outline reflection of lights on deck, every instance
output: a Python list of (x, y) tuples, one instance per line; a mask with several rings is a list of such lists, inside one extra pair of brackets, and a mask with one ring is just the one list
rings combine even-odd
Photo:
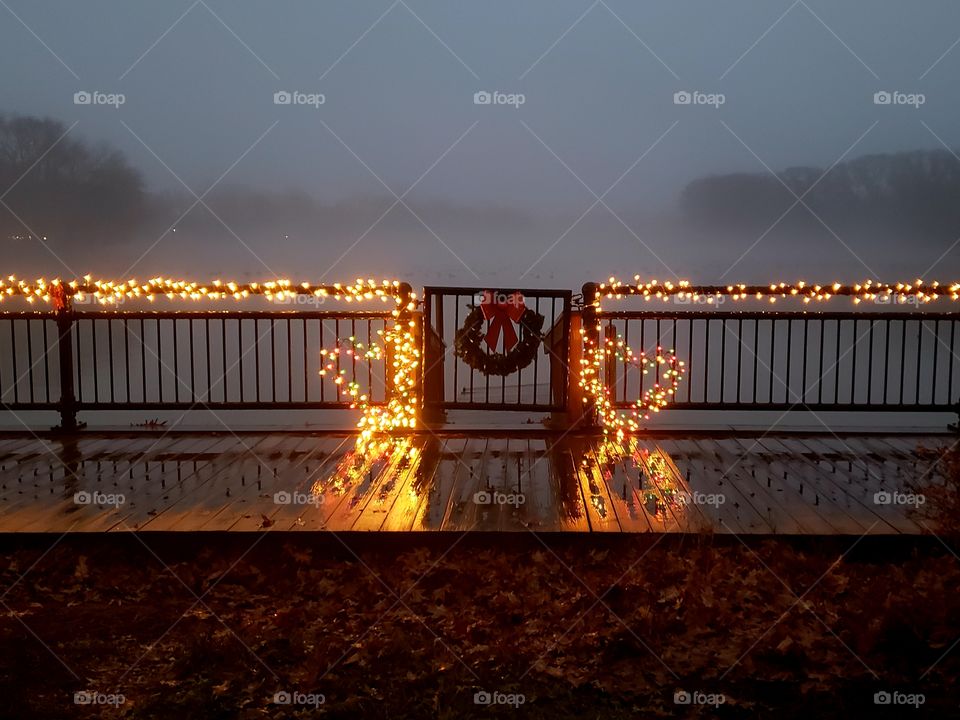
[[(384, 438), (368, 443), (362, 450), (355, 448), (344, 456), (330, 474), (318, 476), (311, 485), (311, 492), (316, 495), (328, 494), (339, 497), (363, 483), (376, 463), (383, 462), (390, 471), (385, 474), (392, 475), (396, 472), (410, 470), (415, 472), (421, 458), (421, 454), (410, 438)], [(398, 503), (403, 495), (398, 496)]]

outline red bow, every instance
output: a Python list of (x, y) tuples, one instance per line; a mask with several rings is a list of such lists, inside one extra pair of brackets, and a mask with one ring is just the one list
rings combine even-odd
[(480, 306), (484, 318), (489, 321), (489, 328), (484, 340), (490, 349), (495, 352), (501, 332), (503, 333), (503, 348), (505, 353), (511, 351), (518, 342), (518, 337), (512, 323), (518, 323), (526, 310), (523, 295), (517, 292), (511, 294), (501, 301), (502, 295), (486, 291)]

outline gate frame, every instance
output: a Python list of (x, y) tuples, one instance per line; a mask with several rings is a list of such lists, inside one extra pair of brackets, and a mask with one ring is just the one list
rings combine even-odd
[[(442, 421), (447, 410), (479, 410), (560, 413), (566, 412), (570, 393), (570, 383), (576, 372), (570, 368), (571, 327), (574, 310), (572, 290), (564, 289), (542, 289), (502, 288), (494, 286), (424, 286), (423, 291), (423, 309), (422, 352), (423, 358), (422, 389), (423, 418), (429, 422)], [(562, 301), (562, 308), (554, 320), (554, 325), (544, 330), (541, 344), (545, 355), (549, 356), (550, 403), (509, 403), (449, 401), (445, 399), (445, 366), (447, 349), (443, 334), (443, 296), (474, 296), (484, 291), (503, 293), (519, 292), (526, 298), (545, 298)], [(437, 298), (437, 318), (434, 312), (434, 298)], [(556, 338), (556, 328), (561, 327), (560, 337)], [(454, 362), (460, 361), (454, 355)], [(436, 324), (439, 320), (439, 333)]]

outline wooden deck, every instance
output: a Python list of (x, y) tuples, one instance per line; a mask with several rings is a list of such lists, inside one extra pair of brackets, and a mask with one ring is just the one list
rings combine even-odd
[(69, 437), (0, 436), (0, 533), (36, 533), (146, 531), (487, 531), (786, 534), (915, 534), (923, 531), (909, 504), (877, 502), (876, 493), (913, 493), (913, 484), (927, 485), (944, 481), (930, 457), (916, 449), (942, 447), (955, 441), (952, 435), (678, 435), (640, 437), (614, 450), (592, 437), (526, 433), (417, 435), (395, 441), (363, 456), (354, 451), (354, 437), (342, 434), (248, 433), (92, 433)]

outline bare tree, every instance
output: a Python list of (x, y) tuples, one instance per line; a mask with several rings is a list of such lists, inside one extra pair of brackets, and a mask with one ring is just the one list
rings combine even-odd
[(121, 153), (106, 146), (92, 146), (66, 134), (67, 126), (54, 119), (18, 116), (0, 117), (0, 212), (0, 236), (7, 239), (14, 237), (45, 238), (49, 241), (66, 243), (116, 240), (133, 231), (145, 217), (145, 198), (142, 178)]

